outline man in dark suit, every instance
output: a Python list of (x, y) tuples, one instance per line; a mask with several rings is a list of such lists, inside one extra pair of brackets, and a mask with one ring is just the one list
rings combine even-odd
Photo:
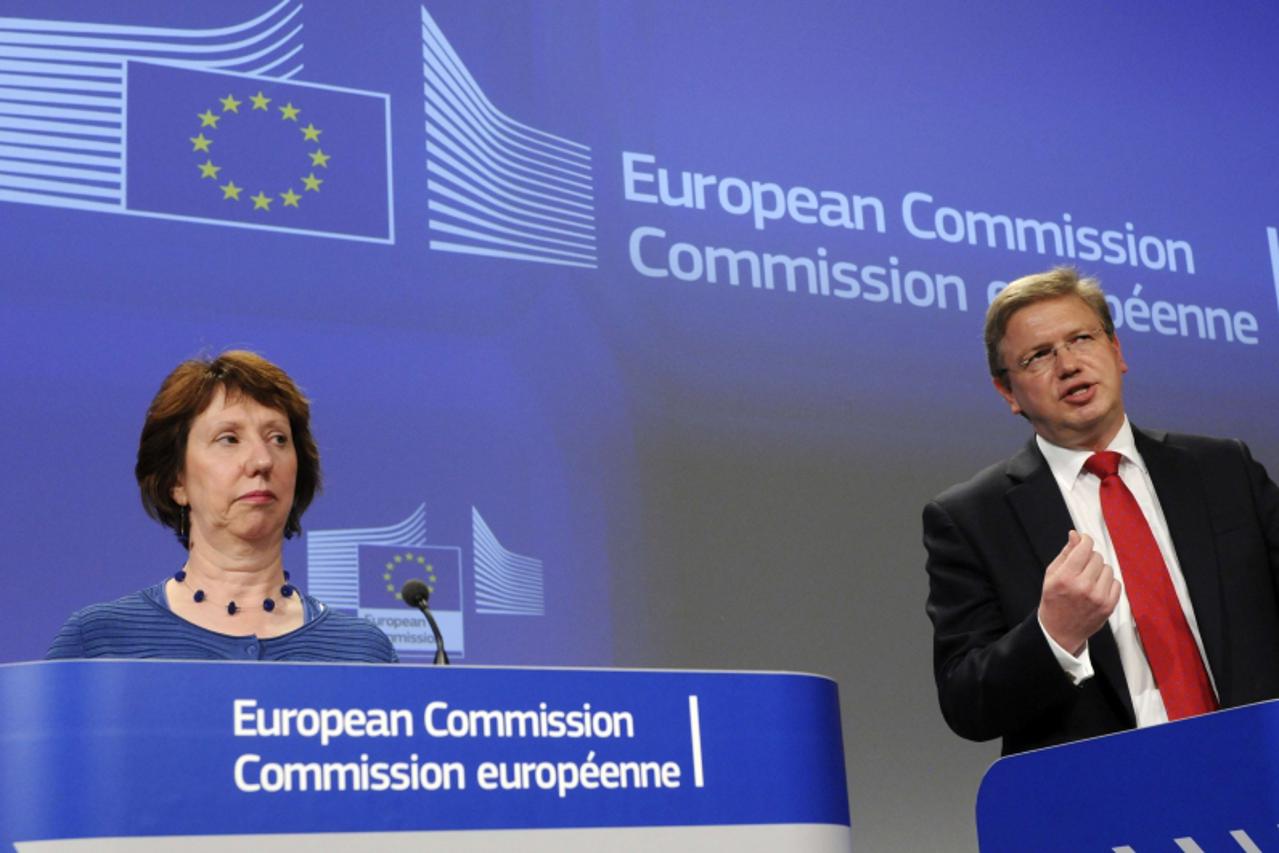
[(993, 302), (986, 317), (986, 349), (994, 386), (1013, 412), (1027, 418), (1036, 433), (1020, 453), (937, 496), (923, 511), (930, 584), (927, 612), (934, 625), (934, 666), (943, 716), (958, 734), (976, 741), (1002, 737), (1004, 754), (1094, 736), (1279, 696), (1279, 490), (1241, 442), (1137, 430), (1127, 421), (1121, 383), (1127, 368), (1103, 294), (1096, 282), (1067, 267), (1013, 281)]

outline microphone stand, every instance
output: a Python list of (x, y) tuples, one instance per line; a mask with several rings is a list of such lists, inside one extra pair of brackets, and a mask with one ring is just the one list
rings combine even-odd
[(417, 609), (425, 616), (431, 629), (436, 646), (434, 665), (448, 665), (450, 662), (445, 648), (443, 636), (435, 619), (428, 606), (430, 591), (429, 587), (419, 579), (410, 579), (402, 586), (400, 596), (406, 605)]

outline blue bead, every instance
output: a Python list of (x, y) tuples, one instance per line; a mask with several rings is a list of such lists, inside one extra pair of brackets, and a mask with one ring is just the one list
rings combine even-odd
[(237, 606), (234, 601), (230, 601), (227, 606), (227, 611), (229, 615), (234, 615), (237, 611)]
[(294, 594), (294, 589), (290, 584), (286, 584), (280, 588), (281, 594), (286, 597), (290, 597)]
[(174, 578), (178, 583), (184, 582), (186, 578), (186, 573), (184, 570), (180, 570), (175, 573)]
[(198, 603), (205, 601), (205, 594), (203, 590), (196, 590), (193, 597), (195, 602)]
[(274, 611), (275, 606), (275, 602), (269, 597), (264, 600), (263, 605), (264, 610), (268, 612)]
[(284, 578), (286, 581), (290, 579), (290, 573), (288, 570), (284, 570), (283, 573)]

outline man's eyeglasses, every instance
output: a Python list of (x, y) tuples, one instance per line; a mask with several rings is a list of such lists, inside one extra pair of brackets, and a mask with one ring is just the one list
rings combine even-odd
[(1019, 360), (1015, 364), (1016, 369), (1029, 375), (1041, 375), (1049, 371), (1055, 364), (1060, 351), (1065, 350), (1079, 356), (1086, 356), (1095, 351), (1106, 337), (1104, 329), (1099, 327), (1091, 330), (1076, 332), (1057, 345), (1040, 347)]

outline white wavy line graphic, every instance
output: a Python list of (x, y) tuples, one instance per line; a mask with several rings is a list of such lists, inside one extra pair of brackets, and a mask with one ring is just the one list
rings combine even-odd
[(429, 135), (432, 140), (447, 148), (496, 183), (508, 188), (511, 193), (522, 193), (542, 198), (549, 198), (587, 210), (594, 209), (590, 185), (577, 181), (566, 181), (553, 174), (528, 168), (505, 157), (480, 137), (456, 115), (448, 115), (436, 109), (428, 102), (426, 107)]
[[(551, 211), (560, 215), (555, 216), (530, 210), (526, 210), (497, 195), (485, 192), (477, 187), (487, 186), (485, 181), (446, 153), (436, 148), (433, 143), (428, 143), (428, 152), (436, 157), (428, 163), (428, 172), (457, 186), (463, 186), (473, 194), (512, 213), (531, 219), (540, 219), (571, 227), (594, 230), (593, 220), (589, 215), (575, 211), (558, 209), (552, 206), (531, 203), (527, 205)], [(440, 163), (451, 167), (457, 171), (452, 171)], [(566, 219), (561, 217), (576, 217), (576, 219)]]
[(589, 146), (547, 132), (512, 119), (495, 108), (466, 69), (464, 64), (426, 9), (422, 7), (422, 18), (424, 37), (452, 67), (459, 72), (457, 79), (469, 89), (475, 100), (493, 121), (514, 133), (561, 148), (567, 153), (575, 154), (585, 160), (591, 159)]
[(214, 38), (244, 32), (268, 20), (278, 12), (290, 4), (294, 0), (282, 0), (277, 5), (256, 18), (226, 27), (213, 29), (147, 27), (143, 26), (5, 17), (0, 17), (0, 30), (52, 32), (63, 33), (80, 32), (137, 37), (149, 35), (176, 38)]
[[(0, 144), (0, 201), (102, 211), (125, 211), (124, 164), (125, 66), (129, 60), (158, 62), (201, 70), (240, 69), (240, 73), (260, 76), (294, 59), (302, 51), (302, 24), (296, 21), (304, 6), (297, 0), (282, 0), (263, 13), (247, 21), (216, 28), (180, 28), (0, 17)], [(272, 79), (289, 79), (303, 69), (300, 63)], [(82, 155), (75, 151), (100, 151), (104, 156)]]
[[(441, 115), (461, 128), (475, 143), (512, 168), (534, 174), (546, 173), (552, 178), (583, 189), (590, 189), (593, 178), (582, 174), (581, 167), (586, 163), (575, 151), (563, 156), (561, 149), (543, 144), (529, 145), (520, 138), (503, 133), (501, 128), (494, 125), (483, 111), (478, 108), (468, 93), (457, 87), (452, 70), (446, 68), (424, 47), (425, 70), (435, 74), (434, 85), (424, 84), (427, 115), (443, 122)], [(524, 168), (525, 163), (537, 168), (531, 169)], [(523, 152), (530, 152), (537, 157), (529, 157)]]
[(578, 262), (559, 259), (549, 259), (540, 255), (482, 248), (469, 245), (431, 239), (429, 246), (432, 250), (524, 261), (547, 263), (585, 268), (596, 268), (597, 264), (593, 262)]
[[(594, 185), (590, 147), (517, 121), (494, 107), (426, 9), (422, 7), (424, 99), (430, 217), (427, 222), (431, 250), (596, 269), (598, 261), (594, 220)], [(509, 581), (532, 570), (518, 555), (493, 551), (488, 569)], [(477, 584), (480, 567), (480, 530), (477, 526)], [(499, 596), (492, 599), (495, 607), (515, 606)], [(539, 585), (537, 609), (541, 609)], [(484, 612), (526, 612), (498, 610)]]
[(590, 250), (593, 246), (566, 240), (553, 238), (537, 234), (533, 234), (516, 229), (503, 227), (471, 215), (444, 203), (433, 200), (427, 205), (430, 210), (439, 212), (454, 218), (514, 236), (537, 240), (558, 245)]
[(306, 534), (307, 556), (307, 591), (333, 607), (354, 610), (359, 607), (359, 545), (426, 546), (425, 504), (422, 504), (404, 520), (390, 526), (382, 527), (312, 531)]
[(539, 616), (544, 614), (544, 578), (543, 563), (540, 559), (511, 552), (502, 546), (476, 508), (472, 507), (474, 559), (475, 598), (477, 613)]
[[(461, 195), (438, 181), (428, 179), (428, 187), (433, 193), (456, 202), (468, 208), (480, 211), (492, 219), (488, 221), (500, 220), (519, 225), (526, 228), (534, 228), (538, 230), (567, 237), (589, 238), (591, 235), (568, 228), (561, 228), (522, 221), (517, 218), (513, 217)], [(431, 205), (444, 204), (433, 199)], [(594, 231), (594, 226), (587, 224), (586, 228)]]

